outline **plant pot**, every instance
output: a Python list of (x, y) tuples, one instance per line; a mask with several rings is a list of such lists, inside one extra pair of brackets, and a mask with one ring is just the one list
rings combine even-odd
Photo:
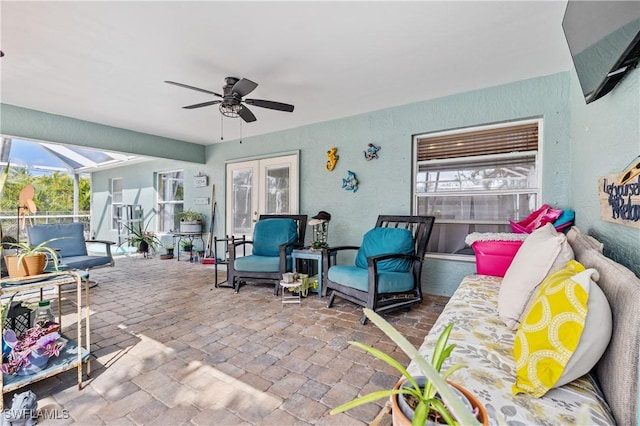
[(139, 243), (138, 250), (141, 253), (147, 253), (149, 250), (149, 245), (146, 241), (142, 241)]
[(27, 276), (42, 274), (47, 262), (46, 255), (43, 253), (39, 253), (35, 255), (23, 257), (20, 266), (18, 266), (18, 255), (5, 255), (5, 261), (10, 278), (19, 278)]
[[(455, 383), (448, 381), (463, 402), (473, 409), (477, 409), (478, 413), (477, 419), (481, 424), (486, 426), (489, 424), (487, 411), (482, 403), (469, 391), (463, 387)], [(413, 417), (412, 412), (409, 417), (403, 413), (403, 410), (412, 410), (405, 402), (402, 394), (391, 396), (392, 410), (392, 420), (394, 426), (407, 425), (411, 425)], [(393, 388), (398, 389), (405, 383), (405, 379), (400, 379)], [(425, 377), (417, 377), (415, 378), (419, 385), (425, 383)], [(427, 422), (426, 425), (437, 425), (437, 423)]]
[(202, 221), (198, 220), (194, 220), (196, 221), (181, 221), (180, 224), (180, 232), (183, 233), (201, 233), (202, 231)]

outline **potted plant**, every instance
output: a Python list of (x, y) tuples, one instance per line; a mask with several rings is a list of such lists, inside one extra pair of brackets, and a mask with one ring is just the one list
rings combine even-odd
[(129, 235), (126, 240), (122, 242), (119, 246), (121, 246), (127, 242), (130, 246), (138, 247), (138, 252), (146, 255), (150, 249), (155, 250), (162, 245), (161, 241), (157, 238), (153, 232), (147, 230), (148, 227), (151, 220), (149, 220), (144, 227), (132, 225), (125, 225), (125, 229)]
[(190, 209), (177, 213), (177, 216), (180, 220), (180, 233), (202, 233), (202, 223), (204, 216), (202, 213), (196, 212)]
[(5, 243), (7, 246), (17, 248), (18, 254), (8, 254), (4, 256), (10, 278), (16, 278), (42, 274), (50, 258), (53, 263), (55, 270), (58, 270), (58, 256), (54, 248), (45, 245), (51, 242), (62, 238), (53, 238), (32, 247), (27, 243), (23, 242), (9, 243)]
[(193, 249), (193, 244), (191, 241), (187, 240), (184, 240), (180, 243), (184, 252), (191, 252)]
[[(488, 424), (488, 418), (486, 410), (478, 400), (466, 390), (460, 392), (466, 397), (470, 396), (476, 401), (470, 401), (470, 405), (465, 405), (460, 396), (452, 387), (462, 388), (445, 380), (451, 374), (463, 366), (455, 365), (451, 367), (441, 376), (440, 371), (444, 361), (449, 357), (455, 346), (446, 344), (453, 325), (449, 325), (440, 336), (436, 345), (431, 363), (399, 332), (380, 316), (370, 309), (365, 308), (363, 313), (377, 326), (416, 363), (425, 377), (424, 382), (413, 376), (399, 362), (389, 355), (373, 347), (357, 342), (350, 341), (349, 343), (362, 349), (397, 369), (404, 376), (392, 389), (374, 392), (353, 400), (333, 409), (330, 414), (336, 414), (379, 399), (389, 397), (392, 402), (392, 412), (394, 425), (404, 424), (423, 425), (428, 421), (434, 424), (441, 422), (470, 425)], [(405, 395), (409, 395), (415, 400), (415, 407), (412, 420), (408, 419), (399, 408), (398, 400)]]

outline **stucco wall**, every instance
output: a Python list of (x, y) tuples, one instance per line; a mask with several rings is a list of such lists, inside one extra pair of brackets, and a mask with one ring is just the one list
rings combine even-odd
[[(571, 192), (569, 173), (565, 163), (570, 154), (568, 101), (569, 95), (569, 73), (562, 73), (384, 110), (248, 139), (213, 145), (208, 148), (207, 164), (216, 182), (224, 182), (224, 161), (296, 149), (301, 150), (301, 212), (311, 215), (322, 209), (332, 213), (329, 239), (331, 244), (359, 244), (364, 233), (373, 225), (378, 214), (411, 214), (412, 150), (412, 136), (421, 133), (534, 117), (544, 117), (543, 139), (545, 148), (542, 153), (545, 176), (542, 191), (543, 201), (559, 207), (568, 208)], [(426, 264), (423, 284), (426, 291), (441, 294), (451, 294), (465, 274), (476, 272), (474, 263), (443, 260), (431, 260)], [(348, 170), (354, 171), (361, 185), (355, 194), (341, 189), (342, 178), (346, 176)], [(326, 151), (333, 146), (337, 147), (340, 158), (334, 172), (325, 171)], [(370, 142), (382, 146), (378, 160), (366, 161), (362, 152)], [(224, 202), (219, 191), (218, 204), (221, 208)]]
[(601, 220), (598, 193), (598, 178), (605, 175), (620, 173), (640, 152), (640, 70), (636, 69), (630, 73), (607, 95), (590, 104), (585, 103), (575, 72), (571, 76), (571, 170), (572, 204), (577, 213), (576, 224), (582, 231), (593, 235), (605, 244), (604, 251), (606, 255), (634, 271), (640, 277), (640, 229)]
[[(544, 118), (542, 158), (543, 168), (542, 201), (560, 208), (572, 208), (577, 212), (577, 226), (603, 240), (606, 253), (638, 273), (638, 230), (601, 221), (599, 217), (597, 182), (599, 176), (620, 171), (640, 151), (639, 72), (635, 71), (612, 93), (589, 105), (584, 104), (575, 73), (572, 71), (374, 112), (265, 135), (212, 145), (207, 148), (206, 165), (158, 161), (139, 166), (93, 174), (95, 205), (106, 199), (104, 182), (113, 176), (122, 176), (139, 186), (130, 192), (130, 197), (140, 196), (155, 203), (153, 192), (153, 173), (185, 166), (185, 205), (192, 208), (193, 198), (207, 196), (210, 189), (193, 189), (190, 177), (202, 171), (216, 187), (215, 197), (218, 207), (214, 234), (225, 235), (225, 166), (227, 162), (293, 152), (300, 152), (300, 212), (312, 216), (321, 209), (332, 213), (329, 236), (330, 244), (359, 244), (362, 236), (373, 224), (378, 214), (411, 214), (412, 136), (421, 133), (534, 117)], [(425, 291), (450, 295), (464, 275), (475, 272), (475, 264), (466, 262), (430, 259), (426, 262), (423, 285)], [(354, 193), (340, 188), (348, 169), (354, 171), (360, 182), (359, 190)], [(325, 171), (326, 150), (337, 146), (340, 159), (334, 172)], [(378, 160), (366, 161), (362, 152), (370, 142), (383, 146)], [(197, 206), (205, 213), (211, 206)], [(97, 226), (101, 238), (103, 229)]]

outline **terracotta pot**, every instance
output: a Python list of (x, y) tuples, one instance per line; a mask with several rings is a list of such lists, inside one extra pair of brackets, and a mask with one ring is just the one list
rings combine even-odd
[(25, 256), (23, 260), (26, 265), (29, 276), (43, 274), (47, 263), (47, 256), (43, 253), (39, 253), (31, 256)]
[(27, 276), (42, 274), (46, 265), (46, 256), (43, 252), (38, 254), (24, 257), (19, 267), (18, 266), (18, 255), (5, 255), (5, 261), (7, 266), (7, 270), (11, 278), (19, 278)]
[[(474, 408), (478, 408), (479, 415), (478, 416), (478, 420), (483, 426), (488, 426), (489, 422), (487, 411), (482, 403), (478, 400), (476, 396), (465, 388), (455, 383), (448, 381), (449, 384), (461, 392), (469, 401)], [(403, 397), (403, 395), (392, 395), (390, 399), (392, 404), (392, 420), (394, 426), (410, 426), (413, 422), (405, 416), (398, 405), (398, 398)], [(405, 380), (401, 378), (393, 388), (398, 390)], [(435, 423), (427, 423), (430, 425)]]

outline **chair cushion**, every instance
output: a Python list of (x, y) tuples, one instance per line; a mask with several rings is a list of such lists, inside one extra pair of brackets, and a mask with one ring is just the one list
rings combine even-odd
[[(362, 291), (368, 292), (368, 270), (355, 266), (336, 265), (331, 267), (328, 272), (328, 278), (333, 282)], [(378, 271), (378, 293), (390, 293), (411, 291), (414, 286), (414, 281), (413, 274), (409, 272)]]
[(73, 269), (80, 269), (82, 270), (111, 264), (111, 258), (108, 256), (72, 256), (68, 257), (61, 257), (61, 263)]
[[(236, 271), (257, 272), (277, 272), (280, 270), (279, 265), (279, 256), (269, 256), (249, 255), (242, 257), (236, 258), (234, 262), (234, 268)], [(287, 267), (287, 271), (291, 271), (291, 257), (287, 255), (286, 263)]]
[[(258, 220), (254, 228), (253, 243), (253, 254), (260, 256), (279, 256), (279, 245), (295, 242), (298, 238), (296, 222), (292, 219), (284, 218), (280, 219), (276, 218)], [(290, 254), (293, 247), (287, 249), (287, 254)]]
[[(394, 253), (399, 254), (413, 254), (414, 250), (414, 243), (412, 233), (408, 229), (376, 227), (370, 230), (364, 235), (362, 244), (359, 249), (356, 258), (355, 263), (357, 267), (367, 269), (367, 257), (384, 254)], [(400, 259), (390, 259), (378, 263), (378, 271), (401, 272), (406, 272), (410, 270), (412, 263), (410, 260)]]
[(29, 243), (32, 247), (54, 238), (62, 238), (46, 244), (48, 246), (55, 249), (59, 249), (61, 257), (82, 256), (86, 256), (87, 252), (84, 235), (83, 223), (78, 222), (71, 223), (36, 225), (27, 227)]

